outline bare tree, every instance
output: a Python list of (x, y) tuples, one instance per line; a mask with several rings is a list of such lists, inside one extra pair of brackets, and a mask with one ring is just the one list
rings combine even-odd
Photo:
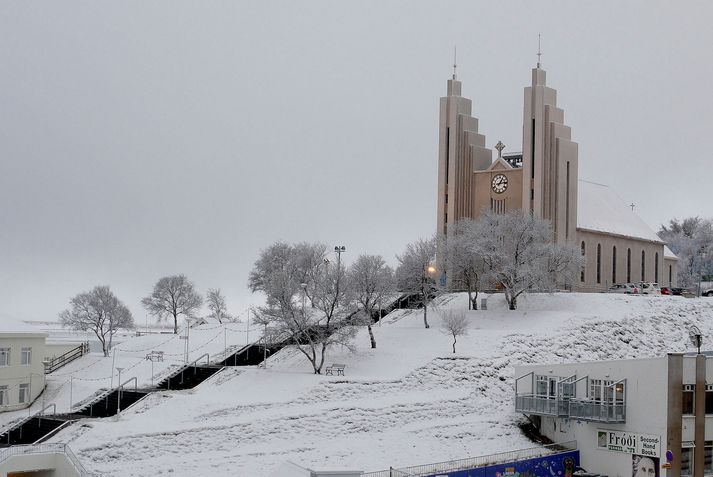
[(109, 355), (113, 335), (120, 329), (129, 329), (134, 328), (133, 318), (129, 310), (113, 293), (108, 286), (98, 286), (89, 291), (78, 294), (69, 301), (72, 308), (62, 311), (59, 316), (62, 326), (83, 331), (92, 331), (101, 343), (103, 352), (105, 357)]
[(364, 313), (370, 338), (371, 348), (376, 348), (376, 343), (372, 328), (375, 314), (379, 313), (382, 304), (389, 294), (395, 292), (395, 286), (392, 269), (387, 265), (381, 256), (373, 255), (360, 255), (348, 270), (349, 287), (354, 295), (355, 299)]
[(449, 226), (449, 234), (439, 235), (439, 261), (440, 267), (447, 276), (446, 287), (449, 291), (459, 291), (466, 290), (468, 294), (468, 309), (478, 309), (477, 301), (482, 279), (486, 274), (485, 262), (473, 245), (478, 239), (476, 223), (470, 219), (463, 219)]
[(407, 245), (406, 249), (403, 254), (397, 257), (399, 264), (395, 272), (397, 287), (402, 292), (416, 295), (419, 304), (423, 309), (424, 326), (428, 329), (427, 310), (428, 304), (436, 290), (436, 285), (433, 276), (435, 272), (434, 264), (436, 252), (436, 241), (434, 237), (430, 239), (420, 239)]
[[(323, 262), (321, 269), (307, 276), (299, 266), (306, 259), (302, 254), (305, 248), (279, 242), (262, 251), (250, 274), (249, 287), (254, 292), (263, 292), (266, 296), (266, 305), (259, 308), (260, 322), (269, 327), (274, 335), (279, 335), (284, 339), (291, 338), (295, 346), (309, 361), (315, 374), (321, 374), (327, 350), (337, 344), (353, 349), (353, 340), (357, 330), (348, 320), (354, 311), (348, 292), (344, 267), (339, 261), (327, 267)], [(302, 299), (305, 287), (311, 290), (311, 299), (315, 308), (306, 308)], [(319, 249), (319, 244), (313, 244), (312, 249)]]
[(473, 245), (476, 254), (483, 258), (487, 268), (488, 278), (495, 284), (501, 285), (505, 290), (505, 297), (511, 310), (516, 310), (518, 296), (530, 289), (551, 289), (558, 283), (571, 283), (575, 274), (581, 267), (581, 255), (572, 245), (552, 243), (552, 233), (550, 223), (546, 220), (517, 211), (507, 214), (485, 213), (476, 223), (477, 240)]
[(149, 313), (161, 319), (172, 317), (174, 322), (174, 333), (178, 334), (178, 319), (179, 315), (183, 315), (188, 318), (194, 318), (202, 305), (203, 301), (201, 296), (195, 289), (194, 285), (183, 275), (176, 275), (160, 278), (155, 285), (151, 295), (142, 299), (142, 304)]
[(470, 324), (464, 312), (448, 310), (442, 313), (441, 331), (444, 333), (452, 336), (454, 340), (452, 344), (453, 349), (453, 353), (456, 353), (456, 344), (458, 336), (463, 336), (468, 334), (469, 324)]
[(227, 312), (227, 305), (224, 297), (219, 289), (208, 289), (206, 297), (206, 302), (207, 306), (210, 311), (209, 317), (218, 320), (222, 324), (224, 320), (229, 321), (233, 321), (234, 317)]

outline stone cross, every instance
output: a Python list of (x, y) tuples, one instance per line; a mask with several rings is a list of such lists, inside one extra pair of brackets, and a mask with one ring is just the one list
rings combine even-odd
[(498, 151), (498, 158), (501, 158), (502, 156), (502, 151), (506, 146), (500, 140), (495, 146), (495, 147)]

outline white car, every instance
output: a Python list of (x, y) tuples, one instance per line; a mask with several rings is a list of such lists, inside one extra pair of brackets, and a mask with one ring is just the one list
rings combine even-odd
[(642, 282), (638, 284), (640, 288), (640, 294), (660, 295), (661, 291), (658, 283), (652, 282)]
[(639, 294), (639, 289), (635, 284), (629, 283), (623, 284), (616, 284), (610, 287), (608, 290), (609, 293), (636, 294)]

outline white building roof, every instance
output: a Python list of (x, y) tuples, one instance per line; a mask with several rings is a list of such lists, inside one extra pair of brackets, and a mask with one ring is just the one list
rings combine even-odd
[(35, 334), (39, 336), (47, 336), (47, 334), (31, 324), (8, 316), (0, 313), (0, 335), (6, 335), (10, 334), (15, 335), (20, 334), (24, 335)]
[(608, 186), (583, 180), (578, 180), (577, 228), (619, 235), (644, 240), (663, 243), (654, 231), (614, 192)]
[(669, 259), (673, 259), (678, 260), (678, 258), (676, 254), (666, 245), (664, 245), (664, 258)]

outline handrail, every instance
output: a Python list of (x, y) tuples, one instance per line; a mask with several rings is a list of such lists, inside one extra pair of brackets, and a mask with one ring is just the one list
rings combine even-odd
[(40, 444), (34, 444), (16, 445), (5, 449), (0, 452), (0, 463), (15, 455), (21, 455), (47, 453), (63, 453), (81, 476), (88, 476), (90, 475), (66, 443), (44, 443)]
[(136, 391), (138, 387), (137, 384), (137, 378), (138, 377), (134, 376), (118, 386), (117, 387), (116, 389), (122, 388), (128, 383), (132, 381), (134, 381), (134, 391)]
[(44, 411), (49, 408), (52, 407), (53, 409), (53, 415), (56, 415), (56, 404), (54, 403), (50, 403), (44, 407), (37, 413), (35, 413), (35, 416), (39, 415), (43, 415)]
[(206, 363), (206, 364), (210, 365), (210, 360), (209, 353), (205, 353), (198, 358), (184, 366), (184, 368), (187, 367), (189, 367), (193, 365), (196, 365), (198, 361), (205, 357), (207, 358)]
[(75, 420), (67, 420), (62, 424), (48, 433), (41, 437), (31, 445), (37, 445), (42, 443), (50, 438), (66, 427), (67, 427), (77, 421)]

